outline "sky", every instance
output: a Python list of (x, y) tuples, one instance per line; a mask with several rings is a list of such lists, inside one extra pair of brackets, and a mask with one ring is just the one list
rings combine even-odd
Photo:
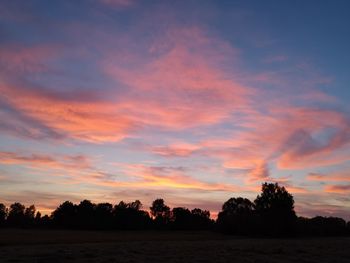
[(350, 30), (349, 1), (269, 1), (187, 1), (87, 0), (83, 1), (1, 0), (0, 8), (0, 201), (8, 205), (18, 200), (27, 206), (33, 203), (46, 215), (66, 199), (77, 203), (85, 198), (97, 203), (141, 200), (146, 210), (155, 198), (163, 198), (169, 206), (199, 207), (210, 210), (214, 217), (228, 198), (242, 196), (255, 200), (263, 182), (278, 182), (294, 195), (296, 212), (303, 216), (339, 216), (350, 220)]

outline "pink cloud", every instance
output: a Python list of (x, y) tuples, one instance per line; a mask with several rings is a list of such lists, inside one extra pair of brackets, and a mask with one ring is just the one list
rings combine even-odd
[(268, 180), (270, 176), (269, 169), (266, 163), (264, 162), (263, 162), (259, 164), (253, 169), (249, 172), (249, 179), (247, 180), (254, 181), (260, 181), (258, 182), (266, 181)]
[[(147, 56), (125, 56), (126, 62), (120, 59), (120, 52), (116, 51), (115, 55), (111, 54), (104, 54), (103, 67), (108, 74), (116, 81), (116, 88), (105, 93), (103, 91), (90, 94), (86, 91), (76, 92), (54, 92), (47, 89), (28, 87), (28, 83), (14, 84), (6, 81), (0, 82), (0, 88), (2, 95), (15, 110), (19, 112), (33, 123), (37, 122), (56, 133), (71, 138), (93, 142), (100, 142), (119, 141), (143, 127), (154, 127), (159, 129), (172, 130), (187, 129), (195, 127), (217, 124), (229, 118), (232, 112), (247, 108), (253, 90), (246, 87), (229, 77), (223, 66), (225, 62), (223, 54), (235, 54), (235, 50), (224, 42), (208, 37), (199, 28), (181, 29), (170, 30), (165, 36), (160, 37), (151, 43)], [(11, 53), (8, 59), (15, 67), (36, 72), (42, 70), (32, 65), (36, 61), (44, 61), (51, 58), (52, 54), (49, 49), (39, 48), (24, 50), (19, 54)], [(121, 82), (129, 88), (123, 90), (121, 99), (120, 91), (117, 87)], [(109, 98), (100, 100), (98, 95)], [(80, 99), (87, 97), (87, 101)]]
[(74, 169), (78, 170), (81, 169), (91, 169), (92, 167), (87, 157), (82, 155), (74, 155), (60, 156), (60, 158), (55, 158), (49, 155), (41, 154), (19, 154), (15, 152), (6, 152), (2, 151), (0, 154), (0, 164), (11, 165), (22, 164), (34, 168), (44, 168), (48, 170), (55, 169), (63, 169), (67, 170)]
[(167, 146), (158, 146), (148, 147), (149, 149), (152, 153), (166, 157), (188, 157), (192, 155), (196, 150), (200, 149), (200, 146), (194, 144), (179, 142), (177, 142)]
[(347, 185), (326, 185), (325, 187), (325, 191), (328, 192), (334, 193), (345, 194), (350, 193), (350, 184), (345, 184)]
[(326, 173), (309, 173), (307, 177), (308, 180), (313, 181), (335, 182), (350, 182), (350, 171), (336, 171), (338, 172)]
[[(221, 161), (223, 169), (241, 169), (247, 184), (272, 178), (268, 166), (275, 162), (278, 169), (299, 169), (332, 165), (348, 160), (346, 150), (349, 140), (349, 119), (339, 111), (307, 107), (299, 107), (286, 103), (277, 104), (259, 100), (264, 98), (255, 90), (242, 84), (241, 79), (227, 69), (227, 55), (232, 59), (236, 58), (238, 52), (223, 41), (209, 36), (203, 31), (197, 28), (169, 30), (164, 36), (155, 38), (148, 46), (146, 54), (114, 49), (110, 49), (102, 55), (101, 65), (103, 70), (114, 82), (116, 88), (109, 90), (108, 94), (103, 92), (73, 91), (69, 93), (10, 84), (4, 80), (0, 85), (1, 95), (11, 107), (25, 116), (27, 122), (37, 123), (60, 136), (97, 143), (102, 142), (116, 142), (142, 132), (144, 128), (154, 128), (158, 130), (173, 131), (185, 130), (191, 133), (195, 128), (216, 125), (223, 123), (235, 124), (236, 128), (224, 139), (213, 136), (196, 143), (177, 142), (147, 147), (152, 153), (165, 157), (191, 157), (197, 154)], [(108, 181), (100, 171), (90, 171), (91, 182), (102, 185), (130, 187), (136, 185), (154, 187), (160, 186), (165, 187), (205, 189), (230, 189), (223, 185), (214, 185), (203, 182), (191, 181), (191, 177), (176, 173), (162, 177), (152, 172), (141, 171), (149, 179), (136, 183)], [(50, 48), (23, 50), (18, 54), (9, 53), (8, 58), (13, 68), (17, 68), (26, 71), (39, 72), (44, 69), (35, 65), (35, 58), (44, 62), (51, 59)], [(332, 102), (324, 94), (311, 92), (304, 98)], [(276, 80), (274, 71), (269, 75), (264, 75), (262, 81), (270, 82)], [(233, 70), (239, 75), (240, 71), (233, 66)], [(123, 85), (124, 89), (119, 89), (119, 85)], [(278, 77), (276, 84), (281, 83)], [(53, 160), (51, 165), (56, 165)], [(258, 80), (259, 76), (253, 76)]]
[[(197, 28), (182, 30), (174, 30), (153, 45), (150, 52), (150, 58), (137, 57), (127, 62), (128, 68), (122, 65), (112, 56), (105, 61), (105, 70), (114, 79), (125, 84), (136, 94), (140, 92), (145, 94), (138, 102), (136, 96), (132, 100), (140, 106), (129, 111), (133, 118), (141, 118), (145, 124), (176, 129), (180, 129), (202, 125), (210, 125), (218, 123), (229, 117), (230, 112), (246, 106), (252, 91), (230, 78), (219, 66), (223, 59), (220, 52), (216, 52), (213, 46), (217, 42), (206, 36)], [(221, 45), (229, 53), (234, 53), (230, 48), (220, 41), (217, 45)], [(144, 109), (141, 113), (138, 109)]]
[(134, 123), (123, 114), (118, 109), (113, 103), (109, 103), (98, 101), (78, 101), (78, 98), (84, 97), (86, 93), (75, 94), (75, 100), (66, 99), (58, 93), (48, 93), (44, 91), (16, 87), (0, 83), (0, 90), (5, 98), (18, 110), (27, 116), (42, 123), (46, 126), (60, 133), (65, 134), (69, 137), (94, 142), (113, 141), (117, 141), (125, 137), (129, 132), (135, 128)]
[[(246, 175), (249, 180), (253, 181), (257, 179), (264, 180), (269, 179), (267, 165), (270, 163), (276, 163), (278, 169), (300, 169), (333, 165), (345, 162), (349, 159), (347, 151), (349, 144), (348, 131), (350, 126), (346, 116), (340, 112), (332, 110), (305, 108), (288, 106), (284, 108), (271, 108), (268, 113), (262, 114), (257, 111), (246, 112), (239, 123), (243, 128), (243, 130), (239, 130), (224, 139), (206, 139), (197, 143), (179, 153), (191, 157), (203, 155), (221, 160), (223, 168), (238, 169), (243, 169), (247, 171)], [(157, 148), (164, 151), (154, 152), (155, 153), (164, 156), (164, 152), (168, 153), (168, 156), (177, 156), (177, 148), (173, 145), (163, 146)]]

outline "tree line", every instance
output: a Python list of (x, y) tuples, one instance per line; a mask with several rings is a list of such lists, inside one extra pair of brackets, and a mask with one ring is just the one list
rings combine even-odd
[(101, 203), (95, 204), (88, 200), (83, 200), (78, 205), (66, 200), (49, 215), (42, 216), (40, 212), (36, 210), (34, 205), (27, 207), (17, 202), (7, 208), (4, 204), (0, 204), (0, 227), (50, 228), (109, 230), (144, 230), (148, 229), (163, 230), (209, 230), (218, 231), (228, 234), (256, 236), (284, 236), (307, 235), (319, 236), (340, 235), (350, 235), (350, 223), (341, 218), (335, 217), (323, 217), (319, 216), (311, 218), (298, 217), (294, 210), (294, 198), (287, 190), (276, 183), (264, 183), (260, 193), (253, 202), (246, 198), (238, 197), (231, 198), (224, 203), (216, 221), (210, 218), (210, 212), (197, 208), (190, 210), (184, 207), (169, 208), (163, 199), (155, 199), (148, 211), (142, 210), (142, 203), (138, 200), (127, 203), (122, 201), (115, 205), (108, 203)]

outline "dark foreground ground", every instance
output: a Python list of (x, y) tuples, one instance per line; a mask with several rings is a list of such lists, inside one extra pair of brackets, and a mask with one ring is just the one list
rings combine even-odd
[(306, 238), (284, 239), (269, 239), (230, 237), (214, 233), (204, 232), (104, 232), (82, 231), (34, 230), (22, 230), (0, 229), (0, 262), (343, 262), (350, 263), (350, 238)]

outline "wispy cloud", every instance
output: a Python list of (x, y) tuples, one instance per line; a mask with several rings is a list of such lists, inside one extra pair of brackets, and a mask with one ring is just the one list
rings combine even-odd
[(28, 165), (32, 167), (45, 167), (48, 169), (53, 169), (57, 168), (62, 169), (67, 169), (71, 168), (78, 169), (90, 169), (91, 165), (85, 156), (81, 155), (65, 156), (61, 156), (61, 159), (56, 159), (49, 155), (41, 154), (34, 154), (26, 155), (20, 154), (13, 152), (0, 152), (0, 163), (5, 164), (23, 164)]
[(343, 194), (346, 193), (350, 193), (350, 184), (347, 184), (343, 185), (326, 185), (325, 187), (325, 191), (327, 192), (331, 192)]
[(185, 174), (185, 168), (181, 167), (148, 166), (143, 165), (126, 165), (124, 172), (130, 177), (132, 177), (136, 180), (128, 185), (131, 186), (140, 186), (144, 188), (150, 187), (161, 188), (165, 189), (166, 188), (189, 189), (199, 190), (206, 191), (235, 191), (241, 188), (237, 185), (227, 184), (223, 184), (211, 182), (207, 182), (196, 179), (190, 176)]

